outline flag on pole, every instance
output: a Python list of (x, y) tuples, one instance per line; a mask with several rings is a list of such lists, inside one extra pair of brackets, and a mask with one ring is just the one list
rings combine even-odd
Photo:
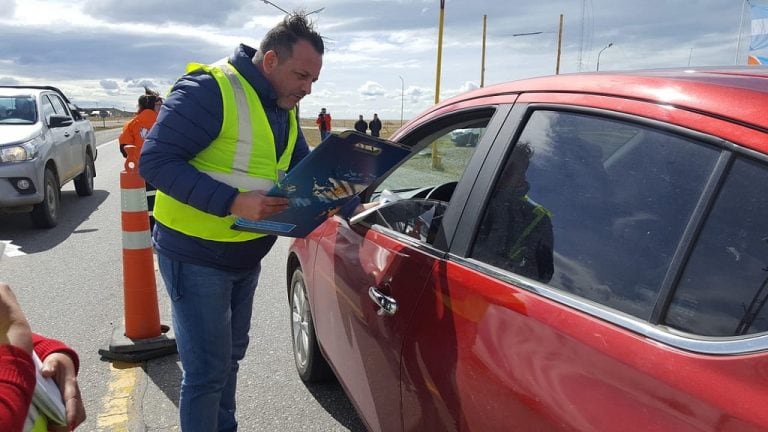
[(751, 5), (751, 38), (748, 56), (748, 64), (759, 64), (768, 65), (768, 6), (762, 5)]

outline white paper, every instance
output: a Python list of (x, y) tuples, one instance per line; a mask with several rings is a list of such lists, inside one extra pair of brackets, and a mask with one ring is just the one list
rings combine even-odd
[(58, 387), (52, 378), (43, 377), (41, 372), (42, 368), (42, 363), (37, 354), (33, 352), (33, 357), (36, 368), (36, 376), (37, 380), (35, 390), (33, 397), (33, 403), (38, 409), (43, 414), (52, 422), (62, 426), (66, 425), (66, 412), (62, 397)]

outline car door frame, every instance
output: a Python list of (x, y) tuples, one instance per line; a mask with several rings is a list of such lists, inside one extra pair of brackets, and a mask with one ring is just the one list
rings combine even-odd
[[(314, 291), (329, 283), (322, 271), (327, 265), (320, 256), (329, 255), (328, 250), (332, 250), (335, 257), (338, 247), (330, 242), (341, 241), (352, 245), (352, 249), (368, 249), (393, 258), (388, 262), (393, 263), (400, 257), (420, 256), (426, 267), (422, 275), (422, 283), (408, 284), (409, 288), (419, 285), (418, 290), (407, 294), (409, 304), (400, 304), (403, 310), (397, 318), (400, 322), (388, 323), (393, 318), (381, 314), (376, 319), (379, 325), (364, 329), (352, 327), (375, 316), (377, 307), (372, 300), (350, 306), (348, 315), (355, 315), (356, 319), (344, 321), (343, 317), (315, 316), (315, 328), (324, 354), (333, 366), (341, 382), (369, 429), (395, 431), (402, 429), (401, 355), (402, 341), (427, 280), (433, 273), (432, 269), (444, 259), (454, 230), (443, 223), (431, 245), (416, 240), (408, 235), (377, 225), (356, 224), (352, 226), (338, 214), (325, 223), (333, 228), (324, 228), (318, 243), (312, 279), (315, 286), (310, 300), (314, 311), (336, 311), (359, 301), (364, 293), (342, 292), (347, 284), (339, 280), (339, 275), (334, 270), (333, 293)], [(482, 138), (473, 152), (464, 172), (471, 172), (483, 164), (488, 149), (508, 115), (511, 104), (494, 104), (478, 108), (459, 106), (455, 111), (447, 110), (410, 128), (409, 134), (400, 134), (401, 141), (411, 146), (417, 141), (428, 147), (431, 136), (438, 134), (429, 130), (442, 130), (457, 122), (466, 121), (482, 112), (492, 114)], [(369, 331), (371, 335), (368, 342), (382, 344), (378, 350), (367, 350), (371, 356), (380, 352), (391, 353), (389, 364), (375, 364), (370, 357), (366, 363), (352, 364), (356, 359), (343, 359), (344, 341), (330, 340), (342, 324), (347, 335), (359, 337)], [(465, 208), (463, 203), (472, 187), (474, 176), (463, 175), (456, 188), (445, 216), (457, 221)], [(360, 382), (371, 380), (374, 375), (379, 382), (396, 385), (385, 400), (378, 395), (361, 394), (367, 387)], [(371, 283), (380, 282), (388, 276), (385, 272), (370, 277)], [(385, 179), (381, 179), (369, 188), (363, 200), (369, 199), (372, 192)], [(398, 286), (385, 286), (386, 294), (397, 293)], [(358, 340), (356, 346), (363, 346), (367, 342)], [(348, 376), (356, 370), (361, 376)], [(371, 370), (360, 372), (360, 366)], [(380, 385), (377, 391), (385, 391)], [(397, 175), (396, 168), (391, 175)]]
[[(83, 171), (84, 159), (84, 149), (83, 138), (76, 126), (73, 118), (65, 101), (55, 92), (43, 92), (42, 97), (48, 98), (57, 115), (66, 115), (72, 120), (72, 124), (56, 128), (49, 127), (49, 119), (44, 119), (46, 126), (51, 132), (55, 131), (60, 140), (58, 153), (62, 156), (58, 168), (60, 186), (62, 185)], [(63, 107), (64, 112), (60, 114), (57, 110)], [(59, 100), (57, 105), (53, 99)]]

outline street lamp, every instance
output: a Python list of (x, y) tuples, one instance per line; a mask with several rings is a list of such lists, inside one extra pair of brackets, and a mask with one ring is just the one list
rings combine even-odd
[(401, 115), (400, 124), (401, 128), (403, 124), (403, 120), (404, 100), (404, 81), (402, 77), (403, 76), (398, 75), (398, 76), (401, 81)]
[(600, 56), (604, 50), (605, 50), (613, 46), (613, 43), (611, 42), (599, 51), (597, 58), (596, 72), (597, 71), (599, 71), (600, 61)]
[[(272, 6), (278, 9), (286, 14), (286, 15), (290, 15), (290, 12), (289, 12), (272, 2), (268, 0), (262, 0), (264, 3)], [(324, 7), (307, 13), (304, 15), (310, 15), (314, 13), (322, 12), (325, 8)]]

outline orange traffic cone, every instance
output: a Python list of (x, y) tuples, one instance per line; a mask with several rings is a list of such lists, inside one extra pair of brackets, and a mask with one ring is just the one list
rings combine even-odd
[(134, 146), (125, 146), (127, 156), (124, 170), (120, 174), (122, 221), (124, 306), (124, 326), (115, 330), (108, 350), (99, 350), (100, 354), (107, 359), (135, 362), (177, 352), (175, 341), (169, 326), (160, 324), (157, 293), (145, 183), (138, 173), (138, 149)]

